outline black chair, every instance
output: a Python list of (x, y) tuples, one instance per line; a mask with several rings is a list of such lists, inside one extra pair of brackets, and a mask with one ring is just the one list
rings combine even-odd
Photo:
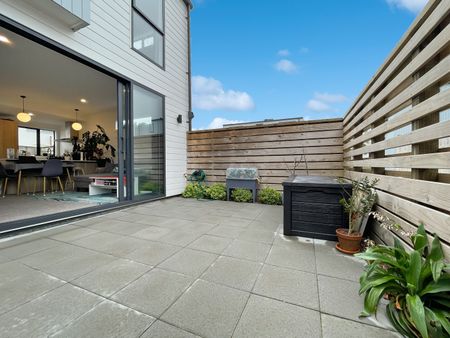
[[(63, 165), (61, 160), (57, 159), (49, 159), (45, 164), (39, 177), (43, 177), (43, 194), (45, 197), (46, 189), (46, 179), (49, 178), (51, 183), (51, 190), (53, 193), (53, 183), (52, 179), (57, 180), (62, 193), (64, 193), (63, 186), (60, 178), (63, 174)], [(34, 195), (36, 190), (37, 178), (35, 178), (33, 194)]]
[(8, 182), (9, 179), (12, 179), (16, 177), (13, 175), (8, 174), (8, 173), (2, 164), (0, 162), (0, 178), (4, 179), (3, 180), (3, 187), (2, 198), (4, 198), (6, 194)]

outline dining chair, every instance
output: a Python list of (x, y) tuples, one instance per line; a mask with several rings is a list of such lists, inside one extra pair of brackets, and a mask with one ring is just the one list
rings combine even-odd
[(8, 173), (3, 165), (0, 162), (0, 178), (4, 179), (3, 180), (2, 193), (2, 198), (4, 198), (6, 194), (8, 184), (8, 180), (11, 179), (15, 178), (15, 176), (13, 175), (8, 174)]
[(46, 179), (49, 178), (51, 185), (51, 192), (53, 192), (53, 180), (57, 181), (62, 192), (64, 195), (64, 189), (60, 178), (63, 174), (63, 165), (61, 160), (57, 159), (50, 159), (45, 163), (40, 175), (35, 178), (33, 194), (34, 196), (35, 194), (37, 182), (37, 177), (43, 177), (43, 194), (45, 197), (46, 191)]

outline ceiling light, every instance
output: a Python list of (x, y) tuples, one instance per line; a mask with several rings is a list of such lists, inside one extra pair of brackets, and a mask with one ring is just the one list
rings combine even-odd
[(31, 121), (31, 116), (30, 114), (25, 112), (24, 103), (26, 96), (22, 95), (20, 96), (22, 99), (22, 111), (17, 114), (17, 119), (21, 122), (27, 123), (27, 122)]
[(9, 40), (6, 36), (2, 35), (0, 35), (0, 42), (7, 44), (11, 44), (12, 43), (11, 40)]
[(81, 101), (79, 102), (83, 103), (87, 103), (87, 100), (84, 98), (83, 98), (79, 100)]
[(34, 113), (30, 112), (28, 112), (28, 115), (32, 116), (36, 115)]
[(77, 117), (77, 116), (79, 109), (74, 109), (76, 114), (76, 118), (75, 122), (73, 122), (71, 126), (72, 126), (72, 130), (73, 129), (76, 131), (80, 131), (82, 128), (82, 124), (78, 122)]

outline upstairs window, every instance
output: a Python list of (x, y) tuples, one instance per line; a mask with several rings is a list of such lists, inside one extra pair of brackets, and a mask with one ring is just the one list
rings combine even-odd
[(133, 43), (132, 48), (145, 57), (159, 66), (164, 68), (164, 0), (133, 0), (132, 19), (132, 35)]

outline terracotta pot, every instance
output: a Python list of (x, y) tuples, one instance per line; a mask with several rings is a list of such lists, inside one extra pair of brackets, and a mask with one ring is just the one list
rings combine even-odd
[(360, 252), (361, 247), (362, 235), (357, 233), (348, 234), (348, 229), (340, 228), (335, 230), (339, 241), (336, 245), (336, 249), (344, 253), (349, 254), (354, 254)]

